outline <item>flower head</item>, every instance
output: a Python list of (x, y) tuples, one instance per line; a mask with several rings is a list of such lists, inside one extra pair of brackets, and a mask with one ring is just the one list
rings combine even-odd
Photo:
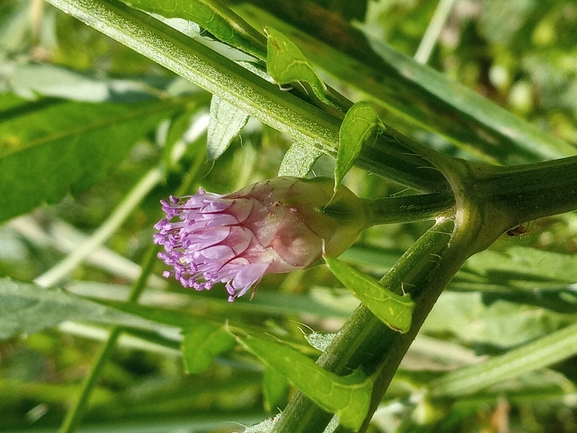
[[(155, 225), (154, 243), (164, 246), (165, 251), (158, 254), (173, 270), (163, 272), (164, 277), (174, 276), (183, 286), (203, 290), (209, 289), (216, 283), (224, 283), (229, 294), (229, 302), (243, 295), (267, 273), (281, 273), (309, 267), (318, 261), (324, 251), (331, 256), (337, 256), (352, 244), (365, 225), (362, 204), (352, 192), (342, 187), (333, 198), (333, 181), (325, 178), (301, 179), (290, 177), (280, 177), (251, 185), (233, 194), (223, 195), (208, 193), (200, 189), (198, 194), (179, 198), (173, 197), (161, 204), (167, 216)], [(325, 206), (330, 203), (330, 210)]]

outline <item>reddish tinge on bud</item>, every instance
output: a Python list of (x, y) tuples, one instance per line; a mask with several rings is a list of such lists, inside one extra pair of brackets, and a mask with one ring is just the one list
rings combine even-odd
[(243, 295), (267, 273), (282, 273), (309, 267), (319, 260), (324, 250), (329, 256), (338, 256), (355, 241), (360, 231), (365, 228), (365, 213), (362, 200), (358, 199), (351, 191), (342, 186), (333, 198), (333, 180), (326, 178), (302, 179), (291, 177), (279, 177), (251, 185), (233, 194), (221, 195), (204, 192), (201, 188), (198, 194), (161, 202), (167, 217), (155, 225), (154, 243), (164, 246), (165, 251), (158, 254), (173, 270), (163, 272), (165, 278), (173, 275), (183, 286), (203, 290), (209, 289), (216, 283), (224, 283), (229, 294), (229, 302)]

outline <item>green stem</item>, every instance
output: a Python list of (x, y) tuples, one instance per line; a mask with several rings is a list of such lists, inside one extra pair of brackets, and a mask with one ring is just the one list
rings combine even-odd
[(411, 222), (434, 220), (452, 210), (456, 204), (452, 193), (433, 193), (431, 194), (413, 195), (372, 200), (355, 197), (355, 200), (347, 205), (343, 205), (343, 200), (331, 200), (328, 205), (323, 206), (319, 211), (342, 222), (347, 220), (356, 225), (361, 217), (365, 222), (364, 229), (377, 225), (385, 224)]
[(145, 196), (159, 183), (163, 176), (163, 170), (160, 168), (152, 168), (127, 194), (120, 204), (99, 228), (70, 254), (55, 266), (35, 279), (35, 283), (43, 287), (48, 287), (56, 285), (93, 252), (95, 248), (103, 244), (118, 228), (128, 217)]
[(452, 81), (447, 77), (382, 43), (369, 38), (348, 21), (338, 18), (315, 2), (304, 2), (300, 0), (273, 1), (267, 0), (252, 0), (242, 2), (235, 2), (234, 10), (256, 28), (265, 24), (282, 32), (294, 42), (315, 65), (328, 72), (340, 82), (361, 92), (363, 99), (371, 100), (380, 105), (387, 111), (424, 129), (443, 136), (458, 146), (466, 148), (482, 160), (502, 164), (516, 164), (575, 155), (575, 147), (546, 133), (537, 126), (524, 121), (485, 98)]
[[(449, 193), (431, 193), (433, 194), (413, 195), (373, 200), (365, 200), (365, 205), (368, 212), (367, 221), (368, 219), (367, 227), (382, 224), (410, 222), (433, 220), (454, 208), (455, 202), (453, 194)], [(329, 204), (326, 209), (331, 209)]]
[[(61, 433), (71, 433), (76, 431), (88, 404), (89, 400), (98, 378), (111, 353), (123, 331), (123, 327), (115, 326), (110, 331), (108, 338), (98, 354), (94, 363), (89, 373), (82, 382), (80, 395), (74, 405), (67, 414), (59, 432)], [(140, 277), (134, 282), (126, 302), (131, 303), (137, 303), (142, 293), (146, 287), (146, 284), (151, 273), (156, 260), (159, 249), (158, 245), (150, 245), (145, 254), (142, 261)], [(176, 195), (182, 195), (188, 192), (193, 184), (204, 161), (204, 151), (195, 157), (195, 162), (184, 178), (180, 186), (176, 192)], [(180, 141), (173, 149), (171, 153), (171, 163), (176, 164), (183, 153), (184, 142)], [(134, 201), (134, 206), (138, 203)]]
[[(331, 115), (252, 73), (229, 59), (153, 18), (114, 0), (47, 0), (52, 4), (152, 60), (194, 83), (275, 129), (292, 137), (295, 141), (319, 148), (326, 153), (334, 155), (338, 144), (338, 135), (341, 119)], [(357, 162), (360, 167), (390, 178), (408, 186), (425, 191), (446, 190), (446, 182), (440, 173), (430, 169), (430, 164), (414, 155), (410, 155), (386, 133), (374, 146), (365, 146)]]
[(399, 133), (392, 128), (388, 128), (389, 133), (405, 146), (431, 163), (445, 176), (455, 196), (457, 224), (474, 225), (466, 219), (476, 220), (475, 225), (479, 232), (473, 242), (477, 244), (477, 252), (488, 247), (498, 236), (507, 230), (524, 222), (575, 210), (577, 207), (577, 156), (536, 163), (504, 167), (469, 161), (443, 154), (419, 143)]
[(497, 207), (505, 209), (515, 224), (571, 211), (577, 209), (577, 157), (569, 157), (540, 163), (508, 167), (482, 166), (472, 166), (478, 183), (474, 186), (480, 196), (484, 196)]
[(101, 348), (88, 374), (83, 381), (81, 385), (81, 392), (72, 409), (68, 411), (65, 419), (59, 431), (61, 433), (71, 433), (76, 431), (95, 385), (98, 378), (111, 352), (114, 348), (116, 342), (122, 331), (121, 327), (113, 327), (106, 342)]
[(426, 64), (428, 61), (441, 32), (441, 31), (447, 20), (453, 7), (455, 0), (439, 0), (437, 7), (418, 48), (414, 56), (414, 59), (421, 64)]
[(276, 129), (289, 134), (297, 141), (310, 143), (315, 142), (327, 147), (334, 147), (337, 142), (338, 120), (319, 109), (315, 108), (287, 92), (283, 92), (279, 88), (245, 69), (231, 60), (151, 17), (116, 1), (110, 0), (49, 0), (50, 3), (152, 60), (205, 89)]
[[(361, 367), (366, 374), (379, 376), (375, 383), (371, 410), (366, 419), (369, 420), (405, 353), (438, 296), (448, 281), (460, 266), (461, 260), (456, 261), (455, 254), (451, 254), (440, 271), (432, 272), (442, 266), (437, 261), (439, 257), (445, 257), (451, 235), (452, 221), (447, 219), (441, 219), (407, 251), (381, 281), (382, 285), (395, 292), (410, 291), (416, 306), (411, 329), (407, 334), (401, 334), (389, 328), (379, 320), (364, 306), (360, 306), (346, 323), (317, 362), (321, 367), (338, 374), (344, 374)], [(320, 409), (303, 394), (298, 393), (289, 404), (275, 427), (274, 433), (321, 433), (333, 416)]]
[[(88, 404), (90, 397), (103, 368), (108, 360), (115, 346), (118, 339), (123, 332), (123, 328), (119, 326), (115, 326), (110, 331), (108, 338), (105, 343), (101, 348), (88, 374), (82, 382), (80, 394), (73, 407), (68, 412), (60, 429), (60, 433), (71, 433), (76, 431)], [(146, 286), (146, 282), (156, 260), (156, 255), (159, 248), (155, 245), (151, 245), (148, 249), (143, 260), (141, 275), (133, 285), (128, 298), (128, 302), (135, 303)]]
[[(470, 162), (438, 155), (428, 155), (447, 178), (453, 189), (456, 201), (455, 226), (449, 245), (441, 255), (435, 268), (427, 272), (421, 265), (413, 265), (415, 291), (411, 292), (415, 302), (415, 310), (413, 316), (413, 326), (407, 335), (393, 336), (390, 329), (385, 329), (380, 338), (387, 340), (387, 335), (391, 334), (390, 348), (385, 348), (382, 354), (376, 356), (373, 406), (370, 413), (375, 410), (389, 384), (400, 361), (437, 298), (468, 257), (488, 247), (509, 227), (517, 221), (521, 222), (540, 217), (577, 209), (577, 158), (573, 157), (560, 160), (515, 167), (509, 169)], [(528, 348), (519, 349), (517, 356), (525, 356), (513, 363), (513, 355), (492, 361), (489, 365), (492, 369), (489, 374), (486, 370), (486, 381), (496, 381), (512, 374), (509, 365), (514, 364), (518, 367), (517, 371), (533, 369), (543, 358), (550, 347), (558, 347), (558, 355), (551, 355), (548, 360), (561, 359), (574, 353), (574, 337), (569, 335), (572, 329), (561, 332)], [(454, 373), (454, 379), (447, 378), (444, 386), (438, 386), (447, 392), (465, 388), (472, 375), (463, 376), (459, 373)], [(384, 278), (383, 283), (392, 278), (396, 279), (398, 272), (393, 269)], [(369, 416), (360, 432), (365, 431), (370, 420)], [(482, 367), (474, 366), (471, 371), (481, 371)]]
[[(449, 222), (441, 220), (411, 248), (383, 278), (381, 284), (393, 291), (403, 289), (410, 292), (415, 303), (412, 329), (406, 334), (400, 334), (388, 328), (374, 317), (365, 307), (360, 307), (347, 322), (331, 345), (318, 360), (319, 365), (338, 374), (359, 368), (375, 377), (371, 409), (360, 432), (365, 432), (372, 414), (381, 400), (401, 360), (441, 292), (468, 257), (488, 247), (506, 230), (516, 223), (561, 212), (577, 209), (577, 158), (573, 157), (555, 161), (507, 168), (486, 165), (448, 157), (426, 149), (425, 154), (446, 176), (453, 189), (456, 201), (455, 224), (451, 237), (437, 233), (447, 231)], [(274, 433), (319, 433), (332, 417), (318, 408), (303, 395), (298, 394), (288, 405)], [(455, 373), (455, 379), (447, 378), (447, 389), (464, 389), (471, 376), (463, 378)], [(492, 381), (511, 373), (500, 361), (495, 361)], [(572, 339), (563, 334), (558, 343), (565, 349), (560, 352), (563, 357), (568, 356), (567, 348)], [(532, 368), (536, 362), (530, 357), (523, 361), (523, 367)]]

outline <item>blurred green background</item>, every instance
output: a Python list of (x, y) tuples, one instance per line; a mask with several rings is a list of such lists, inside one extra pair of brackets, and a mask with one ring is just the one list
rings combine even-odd
[[(502, 237), (490, 250), (472, 258), (443, 296), (407, 357), (372, 427), (374, 432), (412, 431), (461, 432), (577, 432), (577, 359), (573, 358), (549, 369), (540, 370), (457, 401), (412, 400), (422, 385), (446, 371), (476, 362), (542, 336), (575, 321), (577, 313), (577, 218), (574, 213), (530, 223), (524, 236)], [(200, 133), (190, 138), (185, 156), (105, 244), (103, 260), (79, 266), (62, 285), (76, 294), (112, 300), (123, 300), (133, 277), (112, 265), (122, 257), (137, 265), (151, 240), (153, 223), (160, 218), (159, 200), (173, 193), (182, 178), (194, 168), (193, 192), (199, 185), (218, 193), (231, 192), (253, 182), (275, 176), (290, 140), (252, 119), (227, 152), (215, 162), (206, 160), (205, 131), (210, 95), (152, 62), (39, 0), (4, 0), (0, 2), (0, 93), (31, 99), (42, 96), (94, 103), (147, 101), (185, 95), (198, 103), (185, 115)], [(572, 145), (577, 147), (577, 3), (572, 1), (456, 1), (428, 65)], [(168, 327), (162, 334), (125, 334), (100, 379), (80, 431), (157, 432), (233, 432), (278, 413), (293, 391), (281, 386), (262, 389), (275, 380), (256, 360), (237, 349), (225, 354), (201, 374), (186, 374), (181, 356), (179, 331)], [(243, 299), (228, 305), (223, 289), (193, 294), (157, 277), (142, 302), (162, 314), (241, 323), (293, 340), (314, 355), (317, 351), (307, 346), (302, 334), (337, 330), (357, 303), (322, 266), (307, 271), (264, 278), (253, 300)], [(0, 341), (0, 431), (36, 432), (56, 430), (77, 393), (104, 337), (103, 328), (66, 323), (55, 329)], [(56, 205), (45, 205), (30, 214), (0, 226), (0, 275), (30, 282), (58, 263), (78, 240), (99, 228), (135, 183), (162, 158), (167, 126), (161, 125), (132, 147), (126, 158), (96, 185), (76, 196), (68, 195)], [(311, 2), (407, 55), (414, 55), (434, 12), (437, 2), (380, 0), (354, 3), (332, 0)], [(379, 227), (368, 230), (343, 257), (378, 278), (427, 227), (428, 223)], [(399, 186), (354, 168), (344, 182), (361, 197), (376, 198), (403, 192)], [(414, 130), (415, 136), (449, 153), (475, 157), (429, 133)], [(315, 175), (332, 175), (332, 159), (322, 156), (313, 169)], [(10, 133), (0, 135), (2, 150), (11, 147)], [(164, 268), (159, 260), (154, 274), (158, 277)], [(412, 127), (399, 121), (398, 129), (406, 131)]]

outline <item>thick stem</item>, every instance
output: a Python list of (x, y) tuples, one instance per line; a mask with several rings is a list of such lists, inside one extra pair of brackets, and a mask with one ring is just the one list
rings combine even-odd
[(444, 175), (451, 187), (455, 198), (457, 225), (466, 224), (472, 226), (470, 221), (464, 221), (470, 218), (478, 220), (475, 225), (479, 232), (477, 237), (474, 241), (477, 245), (477, 252), (488, 247), (499, 234), (521, 223), (544, 217), (577, 210), (577, 156), (568, 157), (544, 162), (506, 167), (474, 162), (448, 156), (421, 144), (399, 133), (392, 128), (388, 128), (389, 132), (405, 146), (431, 163)]
[(455, 205), (454, 197), (452, 193), (431, 193), (433, 194), (413, 195), (398, 197), (392, 197), (376, 200), (365, 200), (365, 205), (368, 212), (367, 221), (367, 227), (382, 224), (412, 222), (432, 220), (436, 219), (440, 215), (449, 212)]
[(363, 98), (385, 107), (387, 112), (395, 113), (424, 129), (443, 136), (460, 147), (464, 147), (483, 160), (507, 165), (525, 162), (533, 162), (576, 154), (574, 147), (540, 130), (538, 126), (525, 122), (487, 99), (453, 82), (448, 78), (416, 62), (383, 43), (368, 38), (351, 23), (326, 10), (316, 2), (304, 2), (299, 0), (272, 1), (268, 0), (250, 0), (250, 2), (235, 2), (234, 8), (243, 18), (256, 27), (266, 24), (282, 32), (298, 45), (314, 64), (327, 71), (341, 82), (362, 92)]
[[(450, 238), (438, 238), (438, 231), (448, 230), (446, 221), (437, 224), (413, 246), (385, 276), (380, 283), (391, 290), (403, 288), (411, 293), (415, 302), (412, 328), (407, 334), (400, 334), (388, 328), (374, 317), (366, 308), (361, 306), (348, 321), (330, 346), (317, 361), (319, 365), (338, 374), (360, 368), (375, 377), (371, 409), (360, 432), (366, 431), (370, 419), (386, 390), (400, 362), (441, 292), (468, 257), (488, 247), (508, 228), (515, 223), (577, 209), (577, 158), (573, 157), (556, 161), (506, 168), (468, 162), (427, 151), (426, 155), (442, 170), (452, 186), (456, 201), (455, 227)], [(290, 403), (276, 427), (275, 433), (320, 433), (332, 417), (318, 408), (304, 396), (299, 394)], [(435, 263), (430, 263), (431, 257), (435, 257)]]
[[(250, 72), (238, 64), (153, 18), (114, 0), (48, 0), (48, 2), (176, 73), (277, 130), (291, 136), (295, 141), (319, 148), (326, 153), (334, 156), (338, 143), (338, 135), (341, 119), (326, 112)], [(446, 190), (446, 182), (442, 175), (431, 168), (430, 164), (415, 155), (411, 155), (389, 135), (385, 134), (373, 145), (364, 147), (357, 161), (357, 165), (376, 174), (382, 175), (405, 185), (424, 191)]]
[(480, 166), (476, 175), (478, 179), (476, 189), (497, 207), (505, 209), (516, 224), (544, 217), (572, 211), (577, 209), (577, 156), (539, 163), (508, 167)]
[(452, 193), (434, 193), (430, 194), (413, 195), (398, 197), (391, 197), (375, 200), (364, 199), (355, 197), (355, 201), (344, 206), (341, 200), (332, 201), (318, 210), (324, 214), (343, 221), (348, 220), (356, 225), (361, 217), (364, 221), (364, 229), (377, 225), (435, 220), (441, 215), (449, 213), (455, 207), (455, 201)]
[[(406, 334), (401, 334), (387, 327), (363, 306), (359, 307), (349, 319), (317, 362), (321, 367), (338, 374), (344, 374), (361, 367), (366, 374), (379, 376), (373, 395), (371, 411), (367, 418), (369, 420), (406, 351), (411, 343), (439, 294), (465, 259), (455, 260), (455, 254), (449, 256), (450, 261), (438, 262), (439, 257), (445, 257), (445, 250), (451, 238), (452, 221), (444, 219), (436, 224), (409, 249), (381, 281), (382, 285), (395, 292), (410, 291), (416, 304), (411, 330)], [(332, 416), (316, 406), (305, 396), (298, 393), (289, 404), (275, 427), (274, 433), (318, 433), (323, 431)], [(385, 370), (391, 377), (386, 377)], [(439, 271), (431, 272), (440, 267)]]

